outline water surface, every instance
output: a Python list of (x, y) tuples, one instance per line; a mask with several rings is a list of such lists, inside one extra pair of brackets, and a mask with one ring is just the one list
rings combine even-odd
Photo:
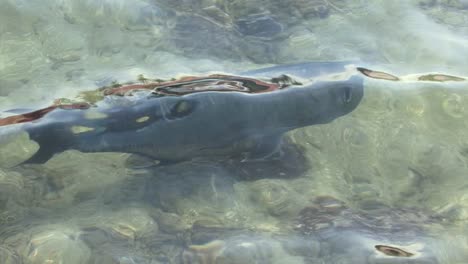
[[(367, 79), (365, 85), (365, 98), (356, 111), (329, 124), (313, 126), (293, 131), (287, 134), (285, 156), (281, 162), (250, 164), (197, 161), (147, 169), (134, 169), (127, 164), (128, 154), (63, 152), (43, 165), (13, 165), (35, 147), (24, 134), (2, 140), (0, 148), (0, 263), (348, 263), (468, 263), (468, 180), (468, 120), (468, 87), (466, 82), (392, 82)], [(190, 74), (205, 74), (209, 72), (238, 72), (279, 64), (309, 61), (359, 60), (366, 66), (400, 75), (424, 72), (439, 72), (467, 77), (468, 33), (468, 4), (464, 0), (442, 1), (347, 1), (333, 0), (249, 1), (245, 0), (225, 1), (108, 0), (88, 1), (18, 1), (0, 0), (0, 109), (45, 107), (56, 98), (72, 98), (79, 92), (118, 82), (133, 81), (141, 75), (165, 79)]]

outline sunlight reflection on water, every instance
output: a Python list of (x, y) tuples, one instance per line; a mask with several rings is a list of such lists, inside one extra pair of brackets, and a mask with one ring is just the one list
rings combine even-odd
[[(126, 162), (128, 154), (83, 153), (68, 151), (58, 155), (44, 165), (15, 165), (38, 148), (23, 133), (14, 138), (3, 138), (5, 130), (0, 131), (0, 243), (0, 263), (208, 263), (466, 263), (468, 259), (468, 201), (466, 176), (468, 172), (467, 102), (468, 94), (466, 82), (424, 83), (366, 80), (364, 99), (356, 111), (331, 123), (296, 130), (287, 134), (288, 158), (283, 165), (260, 164), (256, 166), (198, 161), (146, 169), (131, 169)], [(397, 75), (436, 71), (466, 77), (468, 10), (465, 1), (310, 1), (167, 1), (163, 0), (115, 1), (45, 1), (37, 2), (0, 0), (0, 110), (43, 107), (59, 97), (72, 98), (79, 92), (110, 84), (135, 80), (138, 75), (167, 79), (189, 74), (199, 75), (209, 72), (239, 72), (271, 65), (308, 61), (351, 60)]]

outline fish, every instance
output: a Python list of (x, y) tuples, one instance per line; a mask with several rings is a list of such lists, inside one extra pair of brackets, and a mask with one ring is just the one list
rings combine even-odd
[[(343, 72), (348, 64), (341, 62), (333, 63), (327, 62), (276, 66), (269, 68), (244, 72), (237, 75), (216, 74), (203, 77), (190, 77), (168, 82), (135, 84), (103, 90), (102, 100), (89, 104), (55, 104), (46, 108), (0, 119), (0, 128), (7, 126), (16, 125), (29, 134), (30, 139), (38, 143), (40, 148), (26, 163), (45, 163), (56, 154), (71, 149), (86, 153), (95, 152), (120, 152), (140, 155), (163, 162), (179, 162), (201, 157), (240, 157), (246, 160), (266, 159), (278, 151), (285, 133), (295, 129), (312, 125), (326, 124), (353, 111), (359, 104), (364, 94), (362, 73), (351, 74), (344, 79), (321, 80), (312, 78), (322, 75)], [(295, 79), (294, 73), (301, 75)]]

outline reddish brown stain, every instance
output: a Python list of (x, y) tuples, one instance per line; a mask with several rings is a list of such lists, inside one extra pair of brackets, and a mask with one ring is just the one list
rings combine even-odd
[[(112, 95), (126, 96), (130, 92), (136, 90), (153, 90), (153, 93), (162, 96), (170, 95), (175, 96), (180, 96), (192, 93), (208, 91), (220, 91), (231, 92), (233, 91), (251, 93), (262, 93), (269, 92), (283, 88), (289, 85), (266, 82), (257, 79), (218, 74), (202, 77), (187, 76), (174, 81), (158, 82), (138, 84), (125, 85), (113, 88), (102, 89), (103, 96)], [(29, 122), (42, 118), (48, 113), (57, 108), (64, 109), (87, 109), (91, 107), (91, 104), (85, 102), (75, 103), (63, 103), (61, 99), (57, 99), (51, 106), (31, 112), (23, 114), (11, 116), (4, 118), (0, 118), (0, 126)]]
[(410, 257), (414, 256), (414, 254), (399, 248), (390, 246), (382, 245), (377, 245), (376, 244), (375, 249), (383, 253), (388, 256), (399, 257)]

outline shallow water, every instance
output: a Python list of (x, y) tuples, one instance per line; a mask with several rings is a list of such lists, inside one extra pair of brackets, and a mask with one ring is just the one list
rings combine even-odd
[[(284, 150), (286, 154), (280, 162), (263, 162), (251, 164), (208, 161), (195, 161), (137, 170), (128, 164), (128, 154), (63, 152), (42, 165), (16, 165), (38, 148), (23, 132), (0, 140), (0, 263), (346, 263), (468, 263), (468, 164), (468, 82), (394, 82), (366, 79), (364, 99), (355, 111), (329, 124), (298, 129), (287, 134)], [(363, 65), (400, 75), (424, 72), (439, 72), (467, 77), (466, 61), (468, 53), (468, 2), (463, 0), (409, 1), (344, 1), (336, 0), (250, 1), (178, 0), (18, 1), (0, 0), (0, 110), (44, 107), (57, 98), (73, 98), (77, 93), (117, 82), (134, 81), (139, 74), (162, 79), (211, 72), (238, 72), (279, 64), (309, 61), (360, 61)]]

